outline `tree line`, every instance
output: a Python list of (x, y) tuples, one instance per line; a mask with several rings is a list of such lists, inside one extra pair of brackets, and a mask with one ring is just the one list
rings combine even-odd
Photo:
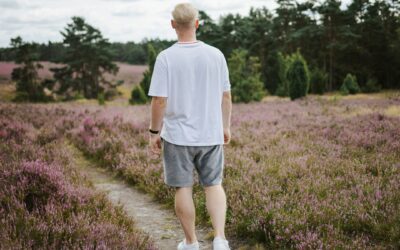
[[(137, 64), (142, 65), (148, 63), (147, 58), (147, 49), (148, 43), (157, 48), (166, 48), (174, 42), (169, 40), (157, 39), (144, 39), (138, 43), (131, 41), (125, 43), (119, 42), (110, 42), (108, 49), (110, 51), (111, 59), (112, 61), (123, 62), (131, 64)], [(34, 43), (37, 56), (37, 60), (42, 61), (47, 61), (51, 62), (58, 63), (62, 62), (64, 57), (68, 50), (63, 42), (53, 42), (49, 41), (48, 43)], [(0, 61), (15, 61), (17, 56), (16, 51), (10, 48), (0, 48)]]
[(400, 2), (396, 0), (354, 0), (342, 9), (340, 0), (328, 0), (322, 1), (308, 0), (300, 3), (294, 0), (277, 0), (278, 6), (275, 14), (265, 8), (251, 9), (247, 16), (242, 16), (238, 14), (229, 14), (223, 17), (217, 22), (213, 21), (204, 11), (200, 13), (202, 25), (199, 31), (198, 38), (220, 48), (227, 57), (237, 48), (246, 49), (251, 56), (256, 56), (260, 59), (262, 79), (265, 87), (271, 94), (275, 94), (281, 84), (282, 61), (280, 57), (300, 52), (308, 64), (311, 75), (320, 74), (326, 75), (326, 91), (339, 90), (345, 77), (349, 73), (356, 76), (361, 87), (375, 82), (385, 88), (400, 88)]
[[(197, 32), (198, 39), (206, 42), (220, 49), (228, 60), (234, 97), (236, 101), (246, 102), (260, 99), (267, 93), (282, 96), (300, 97), (310, 92), (318, 94), (337, 90), (346, 95), (361, 91), (370, 92), (377, 91), (381, 88), (400, 88), (400, 5), (399, 0), (354, 0), (343, 8), (341, 0), (328, 0), (322, 1), (310, 0), (299, 2), (295, 0), (277, 0), (278, 6), (274, 13), (266, 8), (252, 8), (248, 15), (230, 14), (223, 16), (217, 21), (212, 20), (204, 11), (200, 11), (200, 26)], [(175, 41), (161, 40), (144, 40), (139, 43), (111, 43), (102, 37), (100, 31), (85, 23), (79, 24), (73, 17), (73, 24), (69, 24), (63, 33), (64, 41), (58, 43), (38, 44), (31, 43), (32, 48), (26, 51), (34, 51), (35, 60), (59, 62), (70, 66), (63, 69), (53, 69), (55, 81), (46, 82), (43, 86), (51, 87), (58, 82), (58, 91), (77, 90), (86, 98), (95, 98), (113, 85), (105, 82), (102, 76), (104, 72), (116, 73), (116, 67), (111, 61), (119, 61), (138, 64), (148, 63), (149, 67), (139, 88), (133, 89), (131, 103), (135, 103), (134, 99), (142, 98), (141, 103), (146, 101), (145, 95), (150, 79), (155, 58), (159, 51), (171, 45)], [(0, 60), (10, 60), (19, 61), (18, 46), (29, 44), (20, 42), (12, 44), (13, 48), (0, 49)], [(86, 28), (85, 37), (79, 35), (79, 25)], [(31, 70), (36, 68), (27, 62)], [(102, 42), (97, 42), (96, 37), (101, 38)], [(85, 44), (79, 44), (76, 39)]]

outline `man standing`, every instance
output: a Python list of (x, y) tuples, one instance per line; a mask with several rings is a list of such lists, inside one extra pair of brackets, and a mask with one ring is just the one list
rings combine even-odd
[(199, 181), (205, 190), (207, 210), (211, 218), (214, 231), (213, 249), (218, 250), (230, 249), (224, 233), (226, 210), (226, 198), (222, 183), (224, 158), (223, 151), (223, 144), (228, 144), (230, 140), (230, 121), (232, 105), (231, 100), (229, 76), (226, 60), (220, 50), (196, 39), (196, 30), (199, 26), (198, 12), (191, 4), (186, 3), (176, 5), (172, 13), (171, 25), (176, 31), (178, 41), (170, 47), (160, 52), (156, 59), (148, 95), (152, 97), (151, 105), (150, 148), (153, 153), (159, 155), (163, 152), (164, 181), (168, 185), (176, 188), (175, 201), (175, 212), (180, 221), (186, 238), (178, 246), (178, 250), (200, 249), (195, 232), (195, 209), (192, 197), (193, 175), (194, 169), (198, 173)]

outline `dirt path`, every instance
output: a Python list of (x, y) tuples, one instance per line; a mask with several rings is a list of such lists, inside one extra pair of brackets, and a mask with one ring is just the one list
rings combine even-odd
[[(115, 177), (111, 171), (95, 166), (91, 161), (87, 160), (79, 150), (70, 144), (68, 147), (73, 151), (77, 168), (91, 181), (96, 189), (106, 192), (109, 199), (115, 204), (122, 204), (125, 210), (129, 216), (133, 217), (137, 227), (150, 235), (162, 250), (174, 250), (179, 242), (184, 238), (183, 232), (179, 222), (172, 210), (164, 208), (162, 205), (156, 202), (148, 195), (136, 189), (119, 178)], [(198, 239), (201, 245), (201, 249), (211, 249), (211, 241), (206, 238), (211, 229), (200, 228), (196, 225), (196, 231)]]

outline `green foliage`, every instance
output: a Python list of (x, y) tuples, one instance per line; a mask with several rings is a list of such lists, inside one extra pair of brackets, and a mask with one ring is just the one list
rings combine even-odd
[(365, 93), (370, 93), (379, 92), (381, 89), (381, 85), (379, 85), (376, 78), (369, 78), (366, 83), (362, 90)]
[(46, 101), (50, 101), (52, 98), (45, 95), (43, 87), (38, 75), (38, 70), (44, 67), (35, 61), (38, 59), (36, 51), (37, 49), (37, 44), (23, 42), (22, 38), (18, 36), (18, 37), (11, 39), (11, 43), (12, 49), (15, 53), (15, 62), (23, 65), (12, 70), (12, 80), (16, 82), (16, 96), (14, 100), (18, 102), (26, 101), (41, 102)]
[(328, 77), (327, 73), (323, 71), (318, 68), (315, 68), (315, 69), (311, 71), (310, 82), (310, 89), (311, 93), (318, 94), (322, 95), (326, 90), (326, 85)]
[(291, 55), (289, 67), (288, 67), (286, 76), (288, 81), (290, 99), (292, 100), (306, 96), (308, 92), (310, 79), (308, 67), (306, 62), (298, 50), (297, 52)]
[(282, 53), (278, 51), (277, 56), (277, 64), (278, 80), (277, 86), (278, 86), (276, 91), (275, 94), (282, 97), (289, 96), (289, 88), (287, 79), (286, 75), (289, 63), (290, 63), (290, 57), (284, 57)]
[(111, 49), (113, 57), (113, 61), (125, 62), (133, 64), (145, 64), (146, 62), (146, 51), (145, 47), (140, 44), (133, 42), (122, 43), (118, 42), (115, 42), (111, 44)]
[(103, 93), (99, 93), (97, 98), (99, 105), (105, 105), (105, 94)]
[(148, 99), (144, 91), (140, 85), (136, 85), (133, 89), (131, 93), (131, 99), (129, 100), (130, 104), (142, 104), (146, 103)]
[(340, 89), (340, 94), (343, 95), (349, 95), (349, 91), (345, 84), (342, 84), (341, 88)]
[(122, 95), (120, 94), (122, 93), (115, 88), (111, 88), (113, 89), (109, 89), (104, 92), (104, 96), (105, 100), (111, 100), (116, 97), (120, 95)]
[(360, 92), (360, 88), (357, 82), (356, 76), (353, 75), (349, 73), (346, 76), (340, 89), (340, 91), (342, 95), (355, 94)]
[[(213, 19), (203, 11), (199, 12), (200, 27), (197, 31), (197, 38), (220, 49), (228, 59), (233, 49), (246, 48), (250, 56), (255, 56), (259, 57), (264, 85), (270, 93), (276, 93), (278, 80), (277, 57), (277, 50), (286, 55), (293, 53), (300, 48), (304, 57), (312, 68), (323, 68), (328, 75), (326, 89), (330, 91), (339, 89), (348, 71), (358, 76), (359, 82), (366, 83), (369, 77), (374, 77), (383, 88), (400, 88), (400, 36), (399, 7), (398, 0), (377, 1), (357, 0), (350, 1), (343, 8), (340, 0), (314, 1), (277, 0), (277, 9), (272, 12), (264, 7), (256, 8), (251, 8), (247, 15), (231, 14), (226, 14), (217, 21)], [(140, 64), (148, 63), (147, 56), (147, 45), (150, 44), (158, 50), (168, 46), (175, 41), (145, 39), (139, 43), (132, 42), (111, 44), (112, 60)], [(60, 61), (67, 53), (68, 47), (58, 43), (52, 43), (47, 45), (40, 45), (40, 60)], [(6, 49), (0, 49), (0, 60), (13, 60), (15, 53)]]
[(60, 68), (54, 68), (50, 69), (54, 72), (54, 77), (58, 82), (60, 86), (57, 91), (59, 94), (63, 94), (67, 99), (78, 92), (83, 94), (85, 98), (97, 98), (99, 93), (103, 93), (106, 89), (115, 88), (116, 86), (104, 78), (103, 73), (109, 73), (115, 75), (118, 71), (118, 66), (111, 61), (112, 55), (109, 49), (110, 43), (104, 38), (99, 30), (86, 23), (84, 19), (80, 17), (72, 17), (72, 23), (68, 24), (64, 31), (61, 32), (64, 38), (63, 43), (67, 50), (61, 62), (67, 66)]
[(144, 72), (144, 76), (140, 84), (141, 87), (145, 93), (148, 93), (150, 87), (151, 77), (152, 74), (154, 69), (154, 66), (158, 53), (154, 47), (150, 43), (147, 47), (148, 61), (148, 66), (149, 68)]
[[(148, 99), (147, 94), (149, 90), (151, 81), (151, 77), (153, 72), (156, 59), (159, 52), (152, 44), (148, 44), (147, 46), (148, 64), (148, 68), (143, 74), (143, 78), (139, 85), (140, 89), (139, 90), (136, 86), (132, 91), (130, 102), (131, 104), (136, 103), (143, 103), (147, 102)], [(135, 99), (140, 101), (136, 102)], [(135, 94), (136, 96), (133, 95)]]
[(266, 93), (263, 88), (263, 84), (261, 80), (260, 66), (259, 59), (256, 57), (249, 56), (247, 51), (242, 49), (234, 50), (228, 60), (228, 65), (230, 74), (230, 78), (233, 100), (235, 102), (243, 102), (247, 103), (251, 101), (260, 101), (264, 97)]

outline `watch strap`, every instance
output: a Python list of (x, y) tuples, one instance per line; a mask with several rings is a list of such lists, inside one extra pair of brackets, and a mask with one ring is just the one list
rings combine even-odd
[(153, 134), (158, 134), (159, 132), (160, 131), (156, 130), (149, 129), (149, 132)]

